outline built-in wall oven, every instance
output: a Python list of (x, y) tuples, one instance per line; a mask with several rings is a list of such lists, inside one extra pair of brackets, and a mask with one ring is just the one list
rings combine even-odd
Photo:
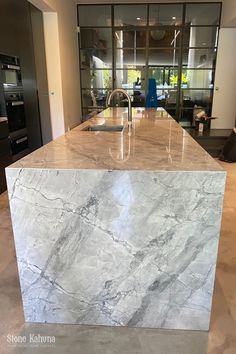
[(4, 99), (4, 107), (0, 113), (8, 118), (9, 133), (13, 158), (14, 161), (21, 157), (28, 153), (28, 138), (26, 126), (25, 108), (21, 72), (20, 63), (18, 57), (9, 56), (0, 54), (0, 73), (2, 86), (2, 90)]
[(11, 148), (12, 152), (13, 160), (14, 161), (28, 153), (28, 138), (26, 126), (25, 110), (23, 92), (17, 91), (12, 92), (8, 91), (5, 91), (6, 114), (8, 118), (8, 123), (10, 135)]
[(10, 133), (24, 128), (26, 127), (25, 113), (24, 102), (23, 93), (21, 92), (5, 92), (6, 116), (7, 114), (9, 129)]
[(4, 88), (4, 90), (13, 90), (11, 89), (18, 90), (22, 90), (22, 82), (21, 71), (19, 59), (20, 58), (0, 54), (1, 72), (1, 80), (3, 84)]
[(28, 136), (23, 131), (22, 134), (17, 136), (13, 136), (10, 138), (11, 144), (11, 149), (13, 157), (13, 161), (17, 160), (16, 156), (21, 155), (23, 151), (24, 152), (28, 150)]

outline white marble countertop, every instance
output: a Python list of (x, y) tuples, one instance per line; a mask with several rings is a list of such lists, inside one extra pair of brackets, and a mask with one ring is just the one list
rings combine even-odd
[[(222, 171), (220, 165), (197, 143), (192, 138), (164, 109), (155, 109), (133, 108), (133, 127), (131, 135), (128, 133), (127, 108), (109, 108), (55, 140), (44, 146), (10, 166), (9, 168), (71, 169), (125, 170), (170, 171)], [(124, 132), (83, 131), (87, 126), (92, 124), (121, 125), (125, 126)]]

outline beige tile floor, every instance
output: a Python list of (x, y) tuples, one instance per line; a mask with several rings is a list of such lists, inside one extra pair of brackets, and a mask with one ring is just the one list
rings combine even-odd
[[(6, 192), (0, 196), (0, 354), (11, 353), (55, 353), (102, 354), (224, 354), (236, 354), (236, 164), (229, 164), (221, 163), (228, 172), (222, 227), (215, 286), (211, 324), (209, 333), (203, 332), (155, 330), (128, 328), (116, 328), (62, 325), (28, 324), (24, 323), (17, 270), (7, 196)], [(55, 337), (55, 344), (51, 346), (42, 345), (34, 346), (28, 342), (29, 334), (51, 335)], [(26, 346), (10, 345), (7, 340), (8, 334), (26, 336), (27, 342)]]

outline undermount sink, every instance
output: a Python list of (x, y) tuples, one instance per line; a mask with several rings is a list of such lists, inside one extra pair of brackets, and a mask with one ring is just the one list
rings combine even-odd
[(123, 131), (124, 127), (123, 125), (91, 125), (83, 129), (83, 131), (100, 131), (115, 132), (119, 132)]

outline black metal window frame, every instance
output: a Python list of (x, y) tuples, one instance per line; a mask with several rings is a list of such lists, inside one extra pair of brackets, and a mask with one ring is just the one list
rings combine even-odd
[[(111, 29), (111, 48), (106, 48), (107, 50), (111, 50), (112, 58), (111, 68), (107, 68), (112, 72), (112, 84), (110, 88), (95, 88), (98, 90), (113, 90), (116, 86), (116, 70), (128, 70), (130, 69), (116, 67), (116, 49), (123, 49), (127, 50), (135, 48), (124, 47), (120, 48), (115, 46), (115, 31), (146, 31), (146, 47), (137, 47), (138, 50), (145, 50), (146, 58), (144, 66), (138, 66), (136, 67), (145, 69), (145, 96), (147, 92), (148, 72), (151, 67), (158, 67), (158, 65), (149, 65), (149, 51), (157, 49), (171, 49), (174, 47), (149, 47), (149, 35), (152, 30), (157, 30), (162, 28), (167, 29), (171, 29), (175, 28), (180, 30), (180, 41), (179, 46), (174, 49), (178, 49), (178, 63), (176, 66), (168, 66), (177, 71), (178, 71), (178, 81), (176, 90), (177, 94), (176, 101), (176, 120), (180, 121), (183, 108), (181, 104), (181, 96), (184, 91), (212, 91), (212, 95), (213, 95), (215, 83), (215, 74), (213, 81), (212, 88), (182, 88), (182, 76), (183, 70), (210, 70), (215, 73), (215, 66), (200, 68), (185, 68), (183, 64), (183, 55), (185, 50), (207, 49), (216, 51), (216, 62), (217, 60), (219, 36), (218, 36), (216, 45), (212, 46), (195, 46), (197, 47), (184, 46), (184, 30), (187, 28), (215, 28), (219, 31), (221, 25), (222, 9), (222, 1), (210, 2), (194, 2), (176, 2), (164, 3), (160, 2), (154, 3), (141, 3), (137, 4), (131, 3), (115, 3), (111, 4), (105, 3), (77, 4), (77, 22), (80, 34), (80, 29)], [(114, 10), (116, 6), (129, 6), (132, 5), (143, 5), (147, 6), (147, 26), (115, 26)], [(214, 25), (192, 25), (186, 24), (186, 10), (188, 5), (207, 5), (220, 5), (220, 15), (218, 24)], [(150, 6), (154, 5), (163, 5), (167, 6), (176, 5), (182, 6), (182, 24), (177, 26), (173, 25), (165, 25), (149, 26), (149, 18), (150, 20), (149, 12)], [(110, 7), (111, 13), (111, 26), (80, 26), (79, 19), (79, 7), (81, 6), (86, 7), (97, 6), (95, 7), (104, 6)], [(80, 63), (80, 76), (81, 98), (81, 102), (83, 102), (82, 91), (85, 90), (90, 90), (91, 88), (82, 87), (82, 71), (88, 71), (93, 69), (82, 69)], [(78, 35), (80, 62), (81, 64), (81, 51), (84, 50), (95, 49), (93, 48), (82, 48), (80, 36)], [(98, 110), (105, 109), (105, 107), (97, 106), (92, 106), (91, 109)], [(166, 65), (159, 65), (159, 67), (169, 67)], [(82, 105), (83, 110), (89, 108)], [(105, 69), (96, 68), (97, 71)]]

